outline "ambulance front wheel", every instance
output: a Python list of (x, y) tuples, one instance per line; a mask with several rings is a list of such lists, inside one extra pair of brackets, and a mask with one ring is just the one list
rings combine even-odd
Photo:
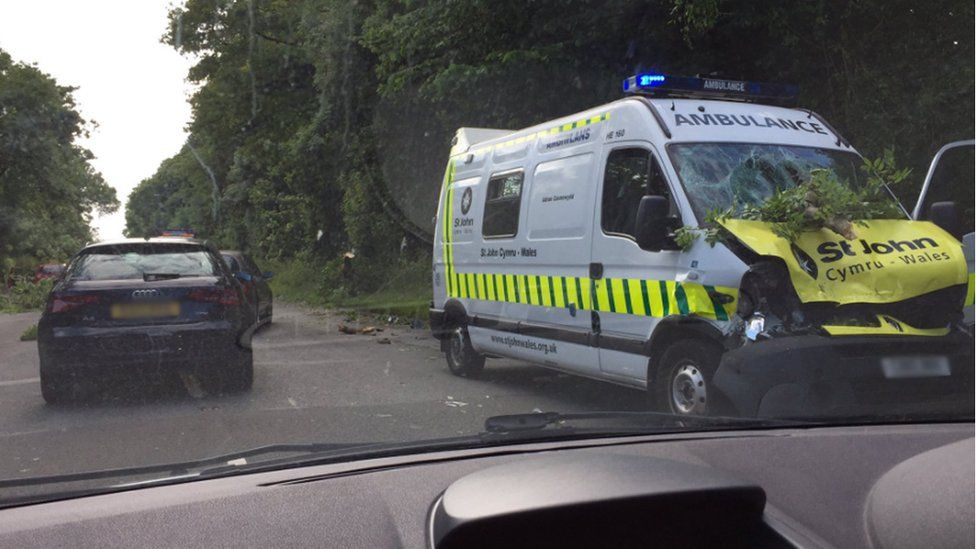
[(677, 415), (708, 415), (710, 402), (717, 396), (711, 386), (713, 377), (721, 358), (721, 351), (709, 343), (693, 340), (680, 340), (669, 346), (660, 359), (654, 384), (651, 390), (657, 409)]
[(471, 345), (467, 329), (460, 325), (452, 331), (446, 354), (448, 367), (453, 374), (462, 377), (477, 377), (485, 367), (485, 356), (477, 352)]

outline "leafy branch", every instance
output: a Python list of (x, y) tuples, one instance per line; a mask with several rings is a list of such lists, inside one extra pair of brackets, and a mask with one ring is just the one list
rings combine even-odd
[(770, 222), (773, 233), (793, 243), (802, 233), (826, 228), (848, 240), (857, 238), (856, 225), (864, 226), (866, 220), (899, 218), (903, 216), (902, 210), (887, 189), (903, 182), (910, 175), (911, 169), (897, 169), (893, 152), (888, 148), (881, 157), (873, 160), (866, 159), (860, 169), (866, 174), (866, 181), (858, 189), (841, 181), (835, 172), (829, 169), (816, 169), (811, 171), (807, 180), (791, 188), (778, 190), (764, 202), (757, 204), (734, 205), (727, 209), (709, 212), (702, 227), (682, 227), (676, 231), (675, 241), (685, 251), (700, 237), (713, 246), (717, 242), (731, 236), (722, 226), (723, 221), (730, 218)]

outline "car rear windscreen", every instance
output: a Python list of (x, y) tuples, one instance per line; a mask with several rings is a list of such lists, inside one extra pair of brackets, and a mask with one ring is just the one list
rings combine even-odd
[(83, 251), (70, 266), (69, 278), (76, 280), (113, 280), (142, 279), (146, 275), (177, 275), (181, 277), (200, 276), (218, 276), (221, 272), (212, 254), (202, 247), (194, 245), (154, 244), (142, 244), (111, 246), (102, 246)]

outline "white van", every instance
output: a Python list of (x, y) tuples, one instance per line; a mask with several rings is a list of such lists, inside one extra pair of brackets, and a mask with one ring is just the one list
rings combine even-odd
[[(467, 128), (457, 130), (442, 187), (434, 242), (432, 331), (441, 340), (451, 372), (465, 377), (480, 373), (487, 356), (511, 358), (648, 391), (655, 405), (678, 414), (722, 413), (756, 415), (793, 413), (799, 408), (836, 404), (816, 401), (819, 394), (857, 396), (857, 378), (967, 378), (972, 393), (972, 338), (958, 329), (968, 276), (958, 241), (931, 223), (902, 220), (872, 222), (850, 243), (826, 231), (808, 234), (792, 245), (753, 221), (726, 225), (739, 240), (711, 245), (700, 240), (682, 251), (672, 237), (679, 226), (700, 226), (708, 212), (738, 203), (763, 201), (778, 188), (794, 185), (816, 168), (831, 168), (844, 179), (857, 182), (862, 158), (831, 126), (814, 112), (753, 103), (780, 101), (795, 91), (788, 86), (643, 74), (626, 80), (623, 87), (630, 97), (519, 131)], [(820, 391), (832, 382), (845, 385), (844, 391)]]

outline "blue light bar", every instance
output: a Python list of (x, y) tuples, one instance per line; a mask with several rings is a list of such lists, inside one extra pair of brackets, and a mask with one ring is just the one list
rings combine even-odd
[(762, 101), (780, 103), (795, 101), (799, 89), (796, 85), (765, 83), (709, 78), (672, 76), (654, 73), (644, 73), (631, 76), (623, 81), (623, 92), (629, 94), (640, 94), (661, 97), (673, 97), (727, 99), (743, 101)]
[(195, 238), (195, 232), (193, 229), (185, 228), (176, 228), (174, 229), (162, 229), (159, 234), (159, 236), (164, 237), (170, 237)]

